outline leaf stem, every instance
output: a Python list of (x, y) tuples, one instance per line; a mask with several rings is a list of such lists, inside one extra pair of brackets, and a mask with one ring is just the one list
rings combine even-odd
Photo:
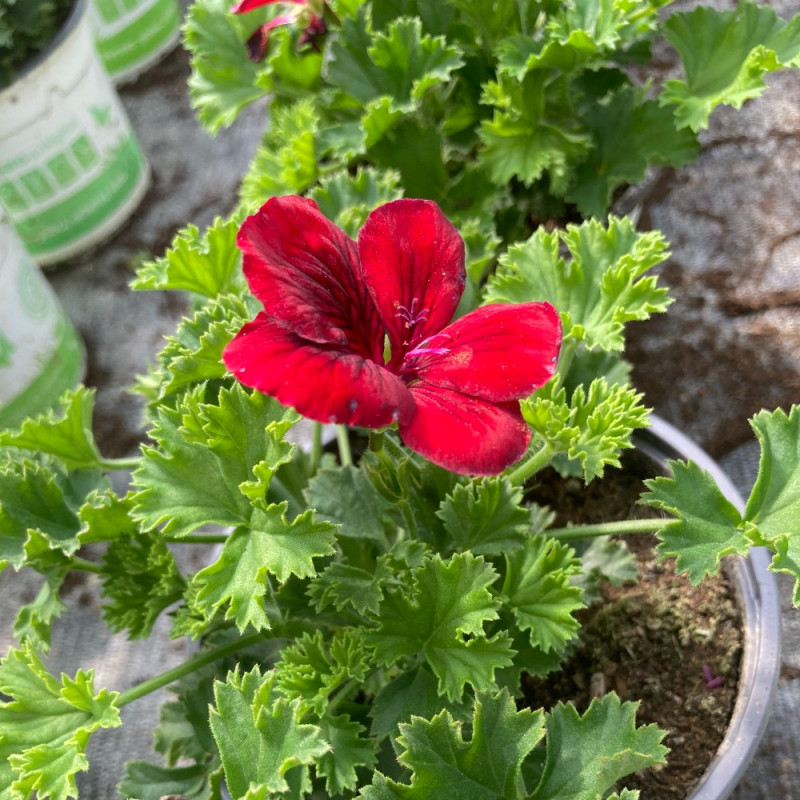
[(508, 480), (514, 485), (521, 485), (540, 470), (546, 466), (553, 454), (551, 445), (547, 443), (525, 460), (514, 470), (507, 476)]
[(120, 471), (127, 470), (132, 471), (138, 468), (141, 462), (140, 456), (135, 457), (102, 459), (97, 462), (99, 468), (109, 471)]
[(70, 567), (74, 569), (97, 574), (102, 573), (102, 567), (98, 564), (76, 556), (73, 556), (70, 563)]
[(382, 452), (385, 439), (385, 432), (382, 430), (371, 430), (369, 436), (369, 450), (373, 452)]
[(312, 440), (310, 458), (309, 475), (315, 475), (319, 469), (322, 453), (322, 424), (318, 422), (313, 422), (312, 429)]
[(348, 431), (347, 427), (343, 425), (336, 425), (337, 435), (337, 441), (340, 457), (340, 461), (343, 466), (351, 466), (353, 463), (352, 455), (350, 447)]
[(118, 698), (116, 705), (120, 708), (167, 685), (192, 672), (216, 661), (226, 656), (256, 644), (264, 639), (264, 635), (259, 633), (251, 635), (227, 644), (216, 649), (203, 652), (176, 667), (161, 673), (121, 693)]
[(562, 541), (567, 541), (611, 535), (639, 534), (644, 533), (654, 533), (660, 531), (673, 520), (666, 518), (647, 518), (630, 520), (612, 521), (603, 523), (580, 525), (573, 525), (562, 528), (547, 529), (544, 534)]
[(557, 390), (561, 388), (571, 365), (580, 342), (575, 337), (569, 336), (563, 340), (561, 350), (558, 361), (556, 374), (554, 379), (555, 383), (555, 389)]
[(179, 537), (167, 536), (163, 536), (162, 540), (168, 543), (174, 543), (179, 544), (183, 543), (202, 544), (223, 544), (229, 539), (229, 534), (191, 534)]

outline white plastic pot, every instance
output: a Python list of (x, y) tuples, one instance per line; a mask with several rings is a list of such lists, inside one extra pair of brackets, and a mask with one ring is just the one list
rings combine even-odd
[(148, 168), (121, 103), (95, 50), (86, 0), (78, 0), (63, 29), (45, 52), (27, 64), (13, 84), (0, 92), (0, 202), (31, 255), (43, 266), (68, 258), (106, 239), (126, 221), (145, 193), (149, 183)]
[(180, 29), (181, 15), (177, 0), (92, 0), (90, 10), (98, 54), (113, 82), (119, 84), (132, 80), (169, 51), (177, 42)]
[(54, 292), (27, 252), (11, 226), (0, 220), (0, 427), (15, 427), (24, 417), (42, 412), (55, 405), (65, 390), (74, 387), (83, 376), (85, 361), (84, 350), (80, 338), (66, 317)]

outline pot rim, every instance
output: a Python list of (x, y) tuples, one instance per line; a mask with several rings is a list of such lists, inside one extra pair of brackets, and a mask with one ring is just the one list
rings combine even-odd
[(19, 81), (32, 73), (50, 58), (53, 54), (72, 33), (82, 18), (87, 7), (87, 0), (74, 0), (72, 8), (62, 26), (44, 50), (29, 57), (17, 70), (11, 83), (7, 86), (0, 88), (0, 93), (13, 86)]
[[(725, 736), (714, 758), (687, 800), (724, 800), (728, 798), (747, 769), (766, 727), (776, 691), (781, 665), (781, 609), (776, 577), (768, 570), (772, 557), (768, 549), (752, 547), (748, 558), (730, 557), (730, 570), (738, 592), (744, 627), (744, 641), (737, 698)], [(712, 476), (727, 499), (741, 512), (746, 508), (743, 498), (730, 479), (718, 464), (692, 440), (661, 418), (651, 414), (651, 426), (636, 435), (636, 447), (666, 466), (666, 459), (691, 460)]]

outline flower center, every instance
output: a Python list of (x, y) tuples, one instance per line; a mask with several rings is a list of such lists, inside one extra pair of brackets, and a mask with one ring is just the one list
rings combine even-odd
[(399, 318), (405, 322), (407, 328), (411, 328), (418, 324), (427, 320), (430, 309), (421, 307), (418, 298), (414, 296), (409, 307), (400, 304), (396, 306), (397, 310), (395, 316)]

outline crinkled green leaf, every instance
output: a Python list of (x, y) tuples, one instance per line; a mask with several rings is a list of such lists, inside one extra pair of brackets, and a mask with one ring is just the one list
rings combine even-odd
[(256, 83), (264, 94), (271, 92), (282, 97), (292, 98), (301, 96), (308, 92), (318, 92), (320, 88), (323, 54), (308, 47), (298, 48), (299, 38), (296, 26), (276, 27), (270, 32), (267, 53)]
[(131, 517), (131, 499), (129, 495), (122, 499), (112, 490), (101, 491), (92, 492), (78, 511), (78, 515), (81, 525), (78, 536), (81, 544), (110, 541), (131, 535), (136, 531), (138, 526)]
[(35, 649), (41, 652), (48, 652), (50, 645), (51, 624), (66, 608), (59, 595), (59, 591), (68, 571), (68, 560), (64, 556), (65, 564), (61, 569), (50, 569), (45, 574), (45, 579), (34, 600), (19, 607), (13, 626), (13, 634), (20, 644), (28, 643)]
[(59, 409), (25, 420), (18, 431), (0, 430), (0, 446), (14, 447), (54, 456), (60, 459), (71, 469), (90, 469), (100, 466), (102, 459), (92, 433), (92, 416), (94, 404), (95, 390), (81, 386), (73, 391), (68, 391), (61, 399)]
[(395, 170), (379, 170), (372, 167), (359, 167), (355, 176), (346, 171), (336, 172), (321, 179), (319, 185), (314, 187), (309, 191), (308, 196), (317, 202), (323, 215), (340, 227), (352, 238), (356, 237), (368, 214), (378, 206), (402, 197), (402, 191), (399, 187), (400, 176)]
[(192, 73), (189, 79), (190, 98), (201, 122), (212, 134), (233, 123), (242, 109), (262, 95), (262, 90), (254, 85), (260, 68), (248, 59), (244, 39), (234, 17), (228, 13), (232, 4), (227, 0), (198, 0), (190, 5), (184, 29), (183, 42), (191, 54)]
[(523, 549), (505, 555), (506, 571), (502, 592), (506, 599), (505, 606), (511, 610), (521, 630), (529, 631), (531, 645), (540, 648), (545, 652), (553, 650), (563, 652), (567, 643), (577, 634), (579, 624), (572, 614), (584, 606), (581, 588), (571, 585), (570, 577), (580, 571), (580, 561), (574, 557), (574, 551), (570, 547), (544, 535), (538, 535), (530, 538)]
[(696, 135), (689, 129), (676, 129), (672, 112), (646, 96), (646, 89), (627, 86), (602, 102), (590, 102), (583, 117), (590, 129), (593, 145), (586, 158), (575, 170), (574, 182), (565, 199), (576, 203), (582, 215), (586, 218), (593, 216), (601, 217), (609, 209), (614, 191), (625, 184), (639, 184), (644, 180), (648, 167), (665, 165), (681, 167), (696, 160), (700, 148)]
[(158, 399), (162, 400), (167, 396), (207, 380), (224, 378), (227, 370), (222, 360), (222, 350), (239, 330), (252, 316), (244, 301), (233, 295), (221, 295), (207, 303), (191, 317), (183, 317), (173, 336), (166, 337), (166, 343), (158, 355), (160, 370), (158, 386)]
[(24, 460), (9, 462), (0, 468), (0, 569), (10, 564), (19, 570), (26, 561), (26, 544), (32, 534), (39, 532), (46, 538), (48, 547), (71, 556), (80, 546), (78, 535), (80, 525), (77, 516), (68, 503), (61, 483), (57, 475), (34, 461)]
[[(663, 312), (670, 302), (665, 289), (657, 287), (657, 277), (644, 275), (667, 257), (666, 243), (659, 232), (638, 233), (629, 219), (610, 217), (607, 226), (593, 220), (578, 225), (569, 225), (565, 231), (548, 234), (542, 228), (524, 243), (514, 245), (500, 258), (497, 273), (488, 280), (484, 302), (510, 302), (549, 301), (560, 311), (565, 336), (583, 341), (589, 349), (599, 348), (608, 351), (621, 351), (624, 346), (624, 324), (630, 321), (647, 319), (653, 313)], [(568, 263), (558, 254), (562, 239), (573, 258)]]
[(211, 298), (231, 290), (235, 285), (238, 278), (240, 262), (240, 252), (235, 244), (239, 225), (237, 220), (217, 218), (201, 235), (199, 228), (191, 224), (179, 231), (164, 256), (145, 263), (139, 267), (136, 278), (130, 283), (134, 290), (187, 290)]
[(742, 525), (742, 518), (738, 510), (725, 497), (711, 476), (693, 462), (669, 461), (672, 477), (659, 477), (645, 482), (650, 491), (642, 495), (640, 502), (666, 511), (678, 518), (659, 532), (659, 552), (665, 556), (675, 556), (678, 571), (687, 573), (691, 582), (696, 585), (707, 575), (716, 574), (722, 557), (732, 554), (746, 555), (750, 544)]
[(58, 680), (48, 673), (41, 660), (30, 646), (17, 650), (11, 650), (0, 663), (0, 691), (9, 699), (0, 703), (0, 796), (12, 798), (29, 798), (35, 793), (39, 799), (65, 800), (78, 797), (74, 775), (88, 768), (85, 752), (87, 742), (92, 733), (99, 728), (113, 728), (122, 724), (115, 703), (118, 693), (104, 690), (95, 695), (92, 685), (93, 673), (79, 671), (74, 679), (64, 675)]
[(437, 555), (429, 559), (414, 571), (414, 592), (388, 592), (382, 601), (376, 629), (368, 635), (368, 641), (374, 647), (377, 662), (388, 665), (422, 652), (439, 680), (439, 691), (453, 700), (460, 699), (466, 682), (478, 689), (491, 685), (495, 669), (511, 664), (511, 652), (505, 634), (499, 633), (490, 639), (486, 637), (483, 628), (485, 622), (496, 619), (498, 602), (487, 589), (496, 578), (493, 568), (480, 557), (465, 553), (453, 555), (447, 562)]
[(635, 727), (636, 704), (631, 702), (622, 703), (612, 692), (601, 699), (594, 699), (586, 712), (581, 716), (572, 705), (558, 704), (547, 716), (547, 757), (540, 783), (530, 796), (531, 800), (598, 800), (621, 779), (638, 770), (664, 763), (668, 749), (660, 744), (666, 732), (653, 725)]
[(313, 635), (306, 633), (291, 644), (281, 650), (280, 658), (275, 667), (275, 685), (278, 691), (288, 698), (299, 698), (303, 710), (309, 709), (322, 718), (331, 695), (348, 680), (363, 682), (369, 666), (368, 654), (361, 636), (354, 629), (346, 629), (326, 641), (319, 630)]
[(565, 389), (554, 390), (549, 386), (522, 402), (522, 413), (527, 423), (550, 447), (554, 454), (561, 453), (580, 466), (585, 482), (603, 476), (606, 465), (620, 467), (619, 451), (633, 447), (631, 437), (634, 431), (648, 425), (648, 410), (641, 404), (642, 395), (629, 387), (609, 383), (603, 378), (592, 380), (588, 389), (583, 385), (577, 386), (568, 402)]
[(335, 526), (325, 522), (315, 522), (312, 509), (290, 522), (285, 518), (287, 503), (254, 509), (250, 526), (237, 528), (227, 539), (218, 560), (197, 573), (192, 582), (197, 591), (194, 601), (195, 607), (211, 618), (217, 610), (226, 607), (225, 618), (233, 620), (240, 631), (252, 625), (257, 631), (271, 628), (267, 615), (264, 598), (267, 591), (268, 576), (273, 575), (281, 583), (294, 574), (303, 577), (316, 575), (314, 558), (332, 555), (334, 551)]
[(173, 555), (159, 534), (153, 531), (142, 532), (138, 531), (131, 536), (120, 538), (112, 542), (103, 557), (101, 572), (104, 592), (103, 617), (109, 627), (116, 632), (126, 631), (129, 639), (139, 639), (148, 637), (155, 622), (162, 611), (181, 598), (185, 587), (185, 582), (178, 568)]
[(161, 408), (152, 435), (158, 446), (144, 448), (142, 463), (132, 476), (137, 490), (133, 498), (133, 517), (147, 529), (163, 524), (165, 533), (182, 536), (205, 524), (234, 525), (248, 524), (254, 509), (248, 498), (263, 496), (272, 474), (290, 455), (291, 447), (282, 441), (283, 433), (298, 420), (297, 414), (258, 392), (249, 393), (238, 384), (220, 391), (217, 404), (204, 403), (202, 387), (184, 396), (177, 409)]
[(800, 406), (793, 406), (788, 413), (778, 409), (773, 412), (761, 411), (750, 421), (760, 444), (760, 459), (758, 475), (743, 515), (749, 528), (748, 535), (756, 544), (766, 544), (776, 552), (770, 569), (779, 572), (786, 572), (795, 578), (793, 603), (800, 606)]
[(364, 800), (383, 800), (387, 798), (406, 798), (410, 800), (436, 800), (446, 795), (462, 800), (515, 800), (520, 796), (521, 764), (544, 735), (544, 715), (542, 711), (517, 710), (511, 697), (505, 692), (494, 694), (479, 692), (476, 698), (470, 739), (465, 739), (462, 728), (446, 710), (428, 720), (416, 716), (410, 724), (402, 723), (398, 743), (403, 749), (398, 760), (412, 772), (410, 785), (401, 784), (376, 773), (373, 784), (362, 790), (360, 797)]
[(324, 778), (326, 789), (330, 796), (342, 794), (349, 790), (356, 790), (358, 782), (357, 768), (370, 767), (375, 763), (375, 741), (364, 736), (366, 729), (359, 723), (350, 719), (347, 715), (338, 715), (333, 717), (327, 717), (320, 722), (320, 726), (323, 738), (330, 744), (330, 750), (320, 757), (315, 766), (317, 775)]
[(388, 516), (391, 505), (375, 488), (362, 471), (353, 467), (344, 467), (319, 471), (310, 482), (306, 494), (309, 506), (315, 509), (319, 518), (341, 525), (338, 535), (361, 540), (373, 540), (386, 546), (386, 539)]
[(592, 538), (588, 545), (580, 554), (582, 573), (572, 577), (572, 584), (581, 587), (584, 602), (589, 605), (602, 599), (599, 586), (604, 581), (616, 586), (635, 582), (638, 577), (638, 567), (636, 559), (623, 539), (615, 539), (605, 536)]
[(321, 125), (319, 111), (312, 99), (302, 99), (289, 106), (273, 108), (269, 128), (256, 152), (240, 187), (240, 198), (245, 208), (251, 212), (257, 210), (269, 197), (302, 193), (317, 181), (318, 173), (318, 153), (316, 138)]
[(484, 479), (456, 486), (453, 491), (446, 499), (438, 513), (451, 539), (453, 550), (461, 552), (469, 551), (477, 555), (497, 555), (522, 547), (531, 532), (532, 519), (530, 509), (522, 505), (522, 490), (501, 477)]
[(449, 82), (452, 72), (462, 66), (463, 62), (459, 48), (448, 44), (444, 37), (423, 34), (421, 20), (407, 17), (394, 20), (384, 31), (373, 32), (369, 14), (369, 4), (365, 4), (359, 10), (358, 19), (346, 21), (332, 47), (332, 60), (328, 69), (328, 79), (332, 85), (365, 104), (377, 97), (389, 95), (403, 111), (409, 111), (433, 85)]
[(760, 95), (765, 86), (763, 78), (767, 73), (787, 67), (800, 66), (800, 14), (788, 21), (782, 20), (769, 5), (742, 2), (734, 9), (721, 11), (703, 5), (689, 12), (672, 14), (664, 24), (665, 37), (679, 53), (685, 72), (685, 80), (667, 80), (660, 98), (662, 104), (675, 106), (675, 116), (679, 127), (690, 127), (694, 132), (707, 127), (709, 116), (718, 104), (727, 104), (739, 109), (746, 100)]
[(442, 701), (438, 689), (438, 681), (426, 664), (420, 664), (395, 677), (380, 690), (376, 696), (370, 711), (372, 719), (371, 733), (378, 739), (394, 731), (399, 722), (409, 722), (412, 716), (430, 718), (442, 708)]
[[(215, 682), (215, 704), (210, 713), (211, 727), (220, 752), (227, 785), (233, 797), (265, 797), (270, 793), (283, 793), (290, 789), (286, 773), (295, 768), (308, 781), (308, 766), (326, 754), (330, 748), (318, 726), (301, 722), (300, 700), (290, 701), (274, 692), (274, 674), (270, 671), (263, 676), (258, 667), (242, 675), (237, 671), (229, 674), (226, 683)], [(259, 791), (253, 796), (249, 791)]]

